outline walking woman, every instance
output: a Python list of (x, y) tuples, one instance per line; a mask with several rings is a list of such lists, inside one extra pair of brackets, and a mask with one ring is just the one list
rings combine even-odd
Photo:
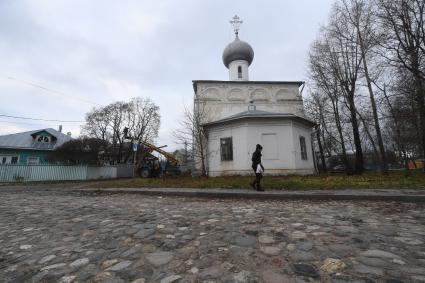
[(251, 184), (254, 190), (260, 191), (264, 191), (265, 190), (261, 188), (261, 180), (263, 176), (264, 168), (261, 162), (261, 156), (262, 156), (261, 152), (263, 148), (260, 144), (256, 144), (256, 149), (252, 156), (252, 167), (254, 171), (256, 177), (254, 181)]

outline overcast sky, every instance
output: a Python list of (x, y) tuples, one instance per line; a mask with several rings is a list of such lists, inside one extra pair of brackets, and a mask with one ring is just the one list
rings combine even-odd
[[(116, 1), (100, 0), (44, 0), (0, 0), (0, 115), (20, 116), (47, 119), (83, 121), (85, 113), (97, 105), (103, 105), (137, 96), (150, 97), (161, 109), (162, 121), (158, 144), (169, 144), (169, 150), (176, 148), (171, 133), (178, 125), (183, 107), (191, 103), (193, 98), (192, 80), (199, 79), (228, 80), (228, 73), (221, 60), (223, 49), (234, 37), (229, 21), (236, 13), (243, 21), (239, 36), (254, 48), (255, 57), (250, 69), (250, 80), (306, 80), (308, 47), (315, 38), (321, 24), (326, 22), (333, 0), (277, 0), (273, 1), (187, 0)], [(65, 132), (71, 131), (74, 138), (79, 135), (81, 123), (41, 122), (0, 117), (0, 135), (49, 127), (56, 128), (62, 123)]]

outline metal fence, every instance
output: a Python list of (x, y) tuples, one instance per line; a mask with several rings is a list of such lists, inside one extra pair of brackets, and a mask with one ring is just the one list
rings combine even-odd
[(115, 166), (117, 170), (116, 173), (117, 174), (116, 177), (119, 178), (130, 178), (134, 176), (134, 165), (121, 164)]
[(117, 176), (117, 168), (113, 166), (110, 166), (106, 167), (87, 167), (87, 178), (88, 180), (105, 179), (109, 179), (116, 178)]
[(0, 182), (20, 182), (43, 181), (87, 180), (106, 179), (133, 177), (133, 165), (128, 165), (106, 166), (96, 167), (84, 165), (73, 166), (59, 165), (25, 165), (5, 164), (0, 166)]

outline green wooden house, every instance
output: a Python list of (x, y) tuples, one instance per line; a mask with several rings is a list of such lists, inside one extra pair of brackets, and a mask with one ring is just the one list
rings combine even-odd
[(50, 128), (0, 136), (0, 164), (38, 165), (48, 164), (47, 157), (49, 153), (66, 142), (72, 139), (70, 135), (63, 134), (62, 132)]

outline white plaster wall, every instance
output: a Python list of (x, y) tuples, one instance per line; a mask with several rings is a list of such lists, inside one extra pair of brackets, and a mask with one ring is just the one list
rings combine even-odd
[[(247, 163), (246, 160), (247, 137), (246, 128), (238, 126), (230, 125), (228, 126), (220, 127), (210, 130), (208, 136), (208, 170), (210, 176), (219, 176), (227, 173), (228, 175), (237, 174), (236, 171), (247, 170), (250, 168)], [(220, 148), (220, 138), (232, 137), (233, 149), (233, 161), (221, 161)]]
[[(294, 151), (294, 155), (296, 164), (296, 169), (301, 170), (309, 170), (314, 169), (314, 163), (311, 142), (311, 136), (312, 130), (300, 123), (294, 122), (292, 127), (293, 135)], [(301, 160), (301, 147), (299, 139), (300, 135), (305, 137), (307, 152), (307, 160)]]
[[(290, 121), (272, 121), (268, 122), (258, 122), (249, 124), (249, 139), (250, 143), (248, 151), (250, 162), (252, 154), (255, 150), (256, 144), (261, 144), (263, 147), (263, 153), (262, 162), (267, 172), (268, 173), (273, 174), (273, 170), (288, 169), (295, 169), (294, 162), (291, 150), (293, 146), (292, 141), (291, 125)], [(277, 143), (277, 147), (275, 150), (271, 145), (265, 144), (264, 136), (271, 135), (276, 134)]]
[(204, 114), (204, 122), (210, 122), (222, 119), (241, 112), (247, 111), (249, 103), (252, 99), (258, 110), (280, 113), (290, 113), (298, 116), (305, 117), (303, 101), (297, 84), (289, 84), (285, 83), (279, 84), (252, 84), (240, 82), (236, 83), (228, 82), (198, 82), (197, 89), (195, 96), (195, 103), (199, 104), (199, 108)]
[[(314, 172), (314, 166), (311, 159), (311, 154), (310, 137), (306, 134), (309, 130), (307, 126), (300, 125), (295, 129), (291, 120), (276, 120), (269, 121), (237, 122), (223, 126), (216, 126), (209, 129), (208, 136), (208, 171), (210, 176), (233, 175), (254, 175), (251, 166), (251, 158), (257, 144), (263, 144), (263, 156), (262, 161), (265, 168), (265, 175), (271, 175), (294, 174), (310, 174)], [(220, 150), (220, 138), (225, 138), (232, 137), (233, 145), (233, 161), (221, 161)], [(305, 134), (309, 159), (305, 162), (297, 161), (297, 156), (301, 159), (299, 152), (299, 143), (298, 134)], [(275, 135), (277, 142), (277, 147), (267, 146), (264, 142), (264, 136), (270, 137), (270, 135)], [(297, 142), (295, 144), (295, 139), (294, 135), (296, 135)]]
[[(229, 65), (229, 80), (232, 81), (248, 81), (249, 79), (249, 65), (247, 61), (243, 60), (234, 60), (236, 61), (232, 61)], [(238, 66), (241, 66), (242, 70), (242, 78), (238, 78)]]

